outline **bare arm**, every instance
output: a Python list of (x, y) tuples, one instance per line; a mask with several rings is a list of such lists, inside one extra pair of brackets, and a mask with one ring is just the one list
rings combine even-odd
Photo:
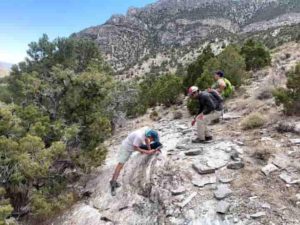
[(219, 80), (218, 84), (219, 83), (217, 90), (219, 93), (223, 93), (222, 92), (226, 87), (226, 85), (224, 81), (223, 80)]
[(146, 137), (145, 142), (147, 146), (148, 150), (151, 150), (150, 144), (150, 140), (147, 138)]
[(143, 154), (152, 154), (157, 150), (146, 150), (142, 149), (137, 146), (134, 146), (134, 150), (139, 152)]

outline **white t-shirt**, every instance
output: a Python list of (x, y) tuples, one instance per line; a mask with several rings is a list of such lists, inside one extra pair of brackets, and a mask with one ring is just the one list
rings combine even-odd
[(149, 127), (143, 127), (137, 130), (136, 130), (129, 134), (125, 140), (123, 140), (122, 145), (123, 145), (132, 150), (133, 150), (134, 146), (139, 146), (143, 144), (145, 144), (145, 140), (146, 138), (145, 133), (148, 128), (149, 130)]

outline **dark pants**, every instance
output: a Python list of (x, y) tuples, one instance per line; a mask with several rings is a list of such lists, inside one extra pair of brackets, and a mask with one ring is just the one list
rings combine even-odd
[[(162, 146), (163, 145), (159, 142), (152, 142), (150, 145), (151, 149), (156, 149)], [(141, 149), (148, 150), (148, 149), (147, 145), (143, 144), (140, 146)]]

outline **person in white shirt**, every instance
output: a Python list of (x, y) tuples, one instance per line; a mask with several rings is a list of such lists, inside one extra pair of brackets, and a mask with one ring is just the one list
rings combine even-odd
[(124, 165), (128, 160), (133, 152), (136, 151), (140, 152), (140, 153), (149, 155), (154, 154), (158, 151), (161, 151), (158, 149), (161, 145), (159, 142), (159, 138), (158, 134), (155, 130), (151, 129), (148, 127), (144, 127), (134, 131), (128, 135), (126, 139), (124, 139), (121, 145), (119, 152), (118, 159), (118, 163), (116, 167), (111, 182), (110, 180), (111, 191), (113, 196), (116, 194), (115, 189), (119, 187), (120, 187), (120, 185), (117, 181), (117, 179)]

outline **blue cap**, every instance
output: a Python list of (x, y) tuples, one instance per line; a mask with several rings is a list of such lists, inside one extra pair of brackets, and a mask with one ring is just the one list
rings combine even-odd
[(147, 129), (149, 130), (146, 130), (145, 135), (147, 137), (152, 137), (153, 138), (155, 142), (159, 142), (159, 137), (157, 131), (151, 129)]

